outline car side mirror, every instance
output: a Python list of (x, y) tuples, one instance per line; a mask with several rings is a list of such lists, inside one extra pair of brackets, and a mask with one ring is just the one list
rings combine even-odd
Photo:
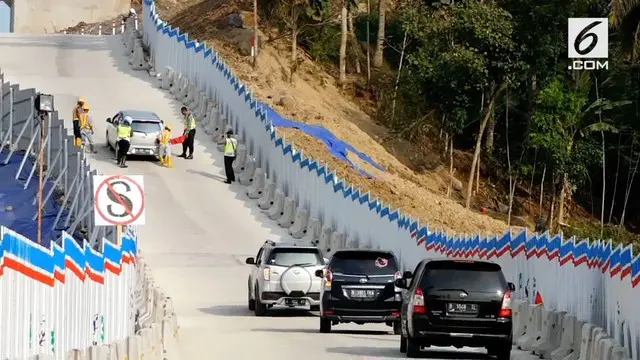
[(248, 257), (247, 259), (246, 257), (245, 263), (251, 265), (255, 265), (255, 259), (252, 257)]
[(402, 278), (394, 280), (394, 284), (395, 286), (401, 289), (405, 289), (407, 288), (407, 284), (406, 279)]
[(512, 292), (516, 291), (516, 288), (514, 283), (508, 282), (508, 289)]
[(111, 118), (107, 118), (106, 121), (107, 123), (111, 123), (112, 121), (112, 119)]
[(402, 276), (403, 279), (411, 279), (413, 276), (412, 272), (410, 271), (405, 271)]
[(324, 276), (323, 270), (321, 269), (315, 271), (315, 276), (321, 278)]

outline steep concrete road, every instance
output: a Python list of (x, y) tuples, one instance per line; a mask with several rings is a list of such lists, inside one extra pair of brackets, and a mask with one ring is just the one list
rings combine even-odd
[[(124, 170), (115, 166), (113, 155), (104, 145), (105, 119), (122, 109), (153, 110), (180, 132), (179, 103), (152, 84), (146, 74), (134, 72), (128, 68), (119, 37), (75, 36), (0, 36), (0, 67), (9, 81), (55, 95), (56, 106), (71, 128), (71, 109), (78, 96), (84, 96), (91, 106), (100, 153), (92, 155), (92, 164), (105, 174), (144, 174), (147, 200), (147, 225), (140, 228), (140, 246), (160, 286), (172, 297), (179, 317), (182, 360), (237, 359), (257, 358), (262, 360), (399, 358), (398, 337), (390, 334), (387, 326), (340, 326), (331, 334), (318, 334), (318, 319), (311, 314), (255, 318), (247, 309), (246, 293), (248, 268), (244, 264), (245, 257), (254, 255), (267, 237), (278, 241), (284, 233), (258, 211), (253, 203), (247, 201), (239, 185), (228, 186), (222, 182), (221, 155), (215, 151), (213, 142), (200, 129), (197, 136), (195, 160), (175, 159), (175, 169), (166, 169), (153, 162), (129, 160), (129, 168)], [(484, 358), (482, 354), (457, 353), (439, 357), (454, 358)]]

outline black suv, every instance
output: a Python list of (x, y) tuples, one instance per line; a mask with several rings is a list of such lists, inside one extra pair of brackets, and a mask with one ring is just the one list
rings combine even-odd
[(422, 346), (486, 347), (490, 355), (497, 356), (497, 360), (509, 360), (512, 343), (512, 321), (511, 296), (515, 288), (513, 284), (506, 281), (500, 266), (492, 262), (461, 260), (433, 260), (425, 259), (420, 262), (413, 273), (405, 272), (402, 278), (395, 281), (396, 286), (407, 290), (403, 295), (401, 315), (402, 329), (400, 351), (406, 353), (408, 358), (418, 357)]
[(395, 288), (395, 279), (401, 279), (402, 275), (399, 271), (398, 262), (393, 253), (389, 251), (369, 250), (341, 250), (334, 253), (326, 270), (316, 270), (315, 275), (323, 279), (321, 298), (320, 321), (320, 332), (329, 333), (333, 324), (353, 322), (357, 324), (372, 323), (385, 323), (389, 326), (393, 326), (395, 335), (400, 333), (399, 313), (402, 302), (401, 289)]

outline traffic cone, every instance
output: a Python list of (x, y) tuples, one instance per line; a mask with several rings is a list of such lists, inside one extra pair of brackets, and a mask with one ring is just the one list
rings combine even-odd
[(543, 299), (540, 293), (540, 292), (537, 291), (535, 297), (535, 302), (534, 300), (535, 305), (544, 305)]

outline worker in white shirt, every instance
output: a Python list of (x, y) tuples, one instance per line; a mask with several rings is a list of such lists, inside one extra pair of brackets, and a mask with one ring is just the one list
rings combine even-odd
[(235, 176), (234, 171), (232, 166), (235, 159), (236, 159), (238, 142), (233, 136), (233, 130), (229, 129), (226, 133), (225, 143), (224, 150), (224, 163), (226, 179), (225, 183), (229, 184), (235, 181)]

